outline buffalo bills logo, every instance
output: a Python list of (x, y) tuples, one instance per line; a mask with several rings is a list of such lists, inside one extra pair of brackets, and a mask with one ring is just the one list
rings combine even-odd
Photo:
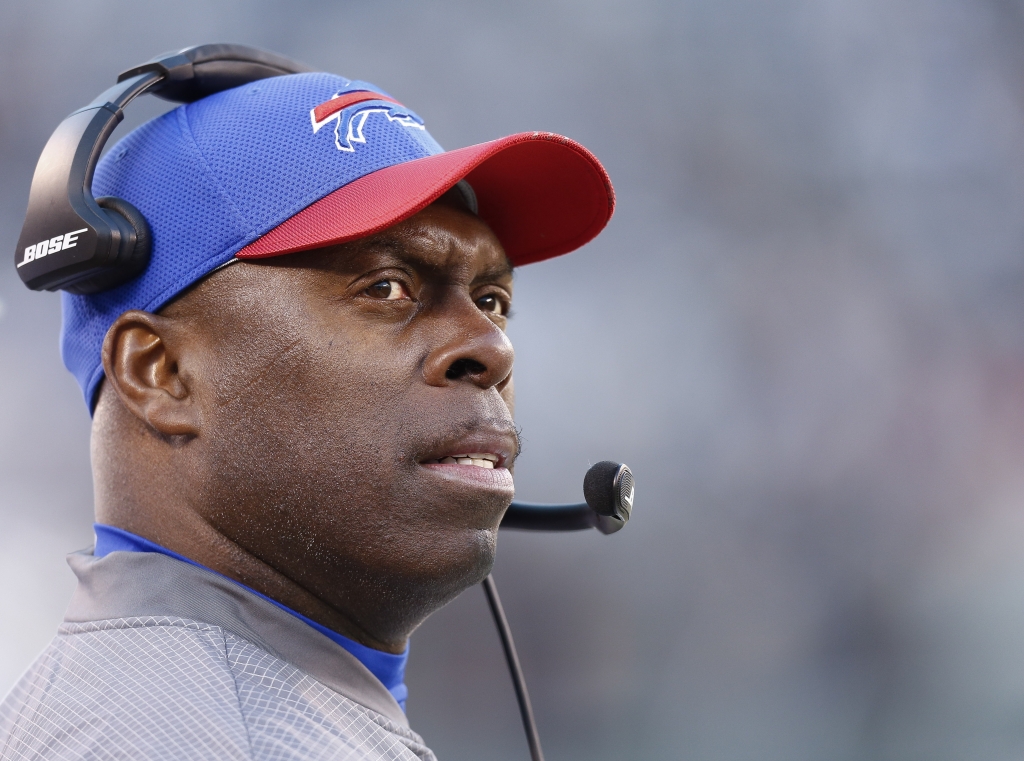
[[(425, 129), (422, 119), (393, 99), (382, 94), (369, 91), (356, 91), (337, 94), (330, 99), (311, 110), (310, 115), (314, 134), (330, 122), (335, 122), (335, 145), (339, 151), (354, 152), (354, 143), (365, 143), (366, 139), (363, 133), (364, 124), (372, 114), (383, 114), (390, 122), (396, 122), (406, 128)], [(366, 106), (354, 109), (350, 107), (366, 102)], [(393, 104), (389, 106), (382, 105), (382, 102)]]

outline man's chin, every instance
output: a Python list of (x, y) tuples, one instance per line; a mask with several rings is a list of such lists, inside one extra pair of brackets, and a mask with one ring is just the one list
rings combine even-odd
[[(389, 606), (392, 616), (393, 633), (406, 636), (432, 614), (453, 600), (468, 588), (481, 582), (491, 571), (495, 558), (496, 530), (477, 530), (469, 532), (448, 531), (441, 544), (435, 545), (430, 557), (420, 555), (418, 563), (390, 569), (386, 576), (390, 579)], [(394, 616), (400, 610), (402, 615)]]

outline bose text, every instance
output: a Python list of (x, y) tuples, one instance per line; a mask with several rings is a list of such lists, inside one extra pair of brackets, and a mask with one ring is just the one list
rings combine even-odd
[(77, 235), (89, 230), (84, 228), (63, 234), (27, 247), (24, 252), (23, 260), (16, 265), (19, 267), (48, 255), (77, 246)]

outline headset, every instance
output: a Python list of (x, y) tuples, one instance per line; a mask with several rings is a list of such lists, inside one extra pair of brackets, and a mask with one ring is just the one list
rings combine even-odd
[[(98, 293), (127, 282), (145, 270), (151, 255), (151, 230), (143, 215), (129, 201), (111, 196), (94, 198), (91, 191), (94, 170), (107, 140), (124, 116), (124, 107), (146, 92), (176, 103), (188, 103), (227, 89), (274, 76), (313, 71), (308, 67), (277, 54), (245, 46), (229, 44), (205, 44), (162, 55), (121, 73), (114, 86), (63, 120), (42, 150), (31, 184), (28, 208), (15, 255), (16, 270), (27, 287), (34, 290), (61, 290), (80, 295)], [(573, 531), (594, 528), (607, 535), (621, 530), (632, 515), (634, 479), (628, 466), (604, 460), (591, 467), (584, 478), (584, 503), (551, 505), (511, 502), (500, 528), (548, 531)], [(533, 761), (544, 761), (521, 666), (493, 578), (489, 576), (482, 582), (507, 660)]]
[(113, 288), (140, 274), (148, 264), (151, 251), (151, 231), (143, 215), (129, 202), (112, 196), (93, 198), (91, 187), (94, 171), (106, 141), (124, 116), (123, 109), (138, 96), (148, 92), (175, 103), (188, 103), (221, 91), (269, 77), (311, 71), (305, 66), (279, 55), (245, 46), (226, 44), (206, 44), (163, 55), (121, 73), (115, 85), (63, 120), (44, 147), (32, 180), (28, 208), (15, 255), (16, 270), (27, 287), (34, 290), (62, 290), (77, 294), (92, 294)]

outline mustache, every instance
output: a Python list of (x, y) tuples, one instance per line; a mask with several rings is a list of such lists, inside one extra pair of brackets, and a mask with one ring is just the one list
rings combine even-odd
[(493, 436), (497, 435), (514, 440), (514, 450), (505, 465), (511, 465), (523, 452), (523, 439), (521, 430), (508, 416), (484, 416), (462, 421), (448, 421), (440, 427), (434, 426), (429, 434), (422, 438), (418, 448), (422, 451), (442, 448), (462, 438), (476, 434)]

